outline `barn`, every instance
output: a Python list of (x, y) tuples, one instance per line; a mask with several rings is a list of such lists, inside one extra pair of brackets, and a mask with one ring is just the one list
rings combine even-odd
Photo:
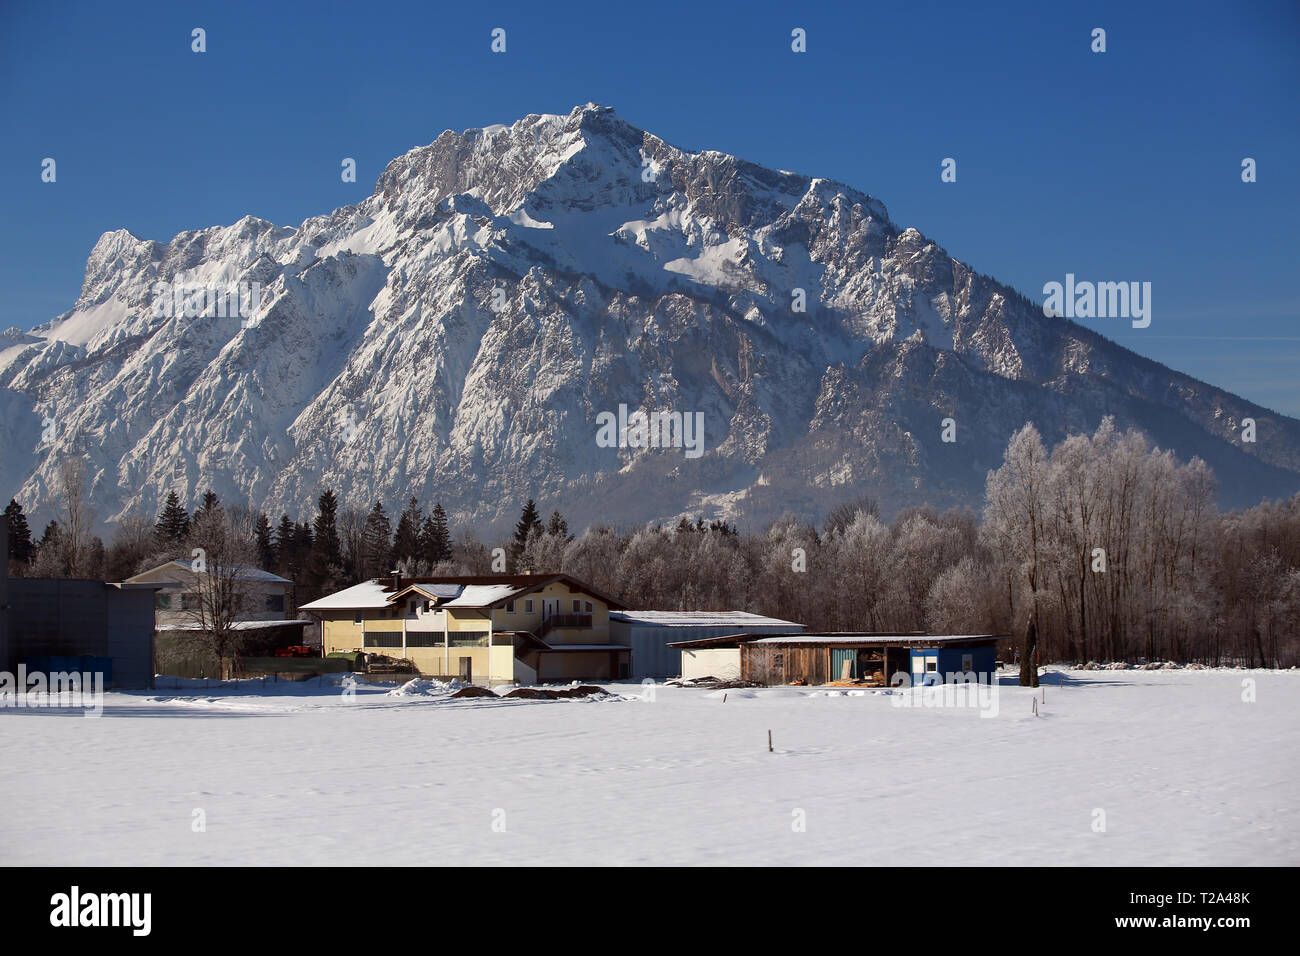
[(825, 634), (735, 635), (673, 644), (683, 655), (683, 677), (734, 677), (764, 685), (793, 684), (822, 684), (838, 681), (858, 681), (881, 685), (907, 682), (914, 685), (942, 681), (952, 675), (973, 675), (979, 681), (993, 681), (1000, 635), (944, 635), (856, 633)]
[[(0, 561), (0, 672), (14, 674), (21, 663), (29, 673), (85, 672), (102, 674), (104, 688), (152, 688), (154, 672), (154, 608), (156, 585), (72, 579), (8, 578), (7, 562)], [(0, 554), (7, 554), (6, 525), (0, 520)]]
[(611, 640), (631, 648), (631, 676), (635, 679), (687, 676), (687, 670), (702, 666), (709, 653), (685, 655), (680, 649), (680, 643), (724, 636), (746, 636), (799, 633), (804, 626), (792, 622), (742, 611), (700, 611), (612, 610), (609, 615)]

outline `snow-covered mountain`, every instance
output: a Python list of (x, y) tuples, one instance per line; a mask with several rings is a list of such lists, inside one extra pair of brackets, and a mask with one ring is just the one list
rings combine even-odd
[[(860, 491), (875, 494), (887, 510), (910, 503), (976, 503), (1012, 432), (1031, 419), (1051, 441), (1112, 415), (1183, 457), (1201, 455), (1219, 474), (1225, 504), (1248, 503), (1300, 489), (1300, 423), (1149, 361), (1070, 321), (1044, 317), (1041, 305), (956, 261), (915, 229), (897, 229), (879, 200), (837, 182), (763, 168), (717, 151), (683, 151), (589, 103), (564, 116), (533, 114), (513, 124), (444, 134), (388, 164), (369, 199), (289, 229), (251, 217), (155, 243), (121, 230), (104, 234), (91, 252), (80, 297), (71, 310), (26, 335), (13, 329), (0, 340), (0, 489), (40, 515), (49, 503), (60, 458), (86, 455), (93, 502), (105, 520), (135, 509), (152, 515), (173, 488), (192, 506), (206, 488), (275, 514), (306, 512), (325, 485), (358, 507), (440, 499), (454, 518), (490, 523), (512, 518), (528, 495), (564, 511), (574, 524), (726, 515), (754, 525), (788, 510), (813, 517)], [(703, 413), (704, 452), (601, 447), (596, 416), (620, 407)], [(159, 314), (160, 284), (261, 289), (260, 305), (247, 318)], [(1258, 442), (1240, 442), (1241, 419), (1256, 419)], [(955, 419), (957, 442), (941, 441), (942, 419)]]

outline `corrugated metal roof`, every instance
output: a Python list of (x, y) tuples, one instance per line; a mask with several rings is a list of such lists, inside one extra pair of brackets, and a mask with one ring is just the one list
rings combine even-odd
[(912, 634), (880, 635), (846, 634), (806, 634), (763, 636), (744, 642), (755, 644), (834, 644), (857, 645), (873, 644), (884, 645), (932, 644), (955, 644), (981, 642), (1000, 639), (1001, 635), (920, 635)]
[(709, 647), (737, 647), (742, 644), (796, 644), (862, 646), (879, 645), (902, 646), (928, 646), (938, 644), (982, 643), (1002, 639), (1006, 635), (958, 635), (888, 634), (857, 632), (844, 632), (825, 634), (810, 634), (798, 633), (771, 635), (743, 633), (669, 643), (671, 647), (701, 649)]

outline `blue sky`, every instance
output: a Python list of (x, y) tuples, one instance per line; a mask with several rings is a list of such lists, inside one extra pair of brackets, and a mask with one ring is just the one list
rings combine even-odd
[[(960, 259), (1041, 301), (1043, 284), (1073, 273), (1081, 279), (1151, 281), (1153, 321), (1147, 330), (1113, 318), (1087, 323), (1131, 349), (1275, 409), (1300, 417), (1300, 256), (1300, 5), (1294, 2), (1204, 3), (998, 3), (817, 4), (813, 3), (386, 3), (45, 3), (2, 0), (0, 9), (0, 326), (30, 327), (69, 308), (78, 294), (86, 256), (100, 233), (117, 227), (164, 242), (183, 230), (230, 223), (249, 213), (287, 226), (365, 197), (388, 160), (438, 134), (597, 101), (680, 147), (720, 149), (766, 165), (844, 181), (883, 199), (899, 226), (915, 226)], [(358, 183), (341, 183), (338, 166), (345, 155), (358, 160)], [(1249, 155), (1258, 163), (1258, 182), (1241, 182), (1241, 160)], [(489, 51), (492, 28), (507, 29), (507, 53)], [(791, 53), (790, 31), (807, 30), (808, 53)], [(957, 159), (957, 183), (940, 182), (940, 161)], [(190, 52), (192, 28), (207, 30), (207, 53)], [(1090, 52), (1092, 28), (1107, 30), (1107, 53)], [(44, 157), (57, 159), (57, 183), (40, 182)]]

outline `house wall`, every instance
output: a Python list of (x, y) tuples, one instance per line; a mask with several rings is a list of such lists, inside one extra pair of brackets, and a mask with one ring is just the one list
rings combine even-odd
[[(611, 642), (608, 606), (593, 596), (580, 591), (571, 591), (565, 582), (558, 581), (515, 601), (513, 613), (503, 605), (490, 609), (452, 607), (423, 611), (424, 598), (413, 597), (400, 604), (394, 617), (389, 609), (364, 609), (360, 625), (355, 622), (355, 611), (339, 611), (320, 615), (323, 653), (363, 651), (410, 659), (423, 675), (458, 676), (461, 657), (469, 657), (475, 681), (610, 679), (618, 674), (616, 664), (611, 670), (609, 653), (598, 651), (547, 655), (540, 674), (515, 658), (513, 646), (454, 646), (455, 634), (467, 632), (540, 631), (543, 621), (543, 600), (559, 600), (558, 614), (591, 614), (592, 628), (555, 628), (545, 635), (549, 644), (603, 644)], [(445, 628), (450, 646), (412, 647), (412, 635), (442, 634)], [(393, 647), (365, 647), (365, 633), (392, 634), (396, 640)], [(581, 611), (573, 612), (572, 602), (579, 599)], [(526, 600), (534, 602), (532, 612), (525, 611)], [(593, 604), (590, 612), (584, 610), (587, 602)], [(405, 630), (405, 651), (400, 639)]]
[[(183, 595), (196, 587), (198, 576), (187, 568), (170, 564), (138, 575), (129, 580), (133, 583), (163, 584), (165, 588), (158, 592), (155, 601), (157, 625), (189, 624), (194, 622), (194, 612), (183, 610)], [(245, 584), (248, 602), (238, 615), (241, 620), (287, 620), (290, 597), (288, 585), (274, 582), (250, 581)], [(279, 595), (282, 599), (281, 610), (269, 610), (266, 605), (267, 597)]]
[(514, 630), (518, 628), (503, 627), (496, 625), (492, 617), (487, 612), (477, 609), (456, 609), (448, 608), (445, 613), (448, 632), (458, 631)]
[(324, 653), (360, 651), (362, 647), (363, 624), (355, 624), (351, 613), (321, 617), (321, 627), (322, 649)]
[[(362, 624), (355, 623), (355, 611), (338, 612), (322, 618), (323, 653), (360, 651), (411, 660), (421, 674), (437, 676), (457, 676), (460, 672), (459, 658), (470, 657), (474, 680), (510, 681), (514, 679), (514, 645), (500, 646), (443, 647), (442, 641), (442, 614), (437, 615), (437, 628), (430, 626), (436, 621), (432, 615), (423, 615), (423, 620), (418, 621), (405, 614), (398, 618), (365, 616), (379, 613), (377, 609), (363, 612)], [(448, 611), (445, 617), (449, 635), (459, 632), (487, 630), (489, 620), (476, 610)], [(365, 632), (391, 634), (398, 643), (392, 647), (367, 647), (363, 644)], [(410, 643), (414, 637), (437, 636), (440, 644), (433, 647), (413, 647)], [(407, 645), (404, 652), (400, 641), (405, 626)]]
[(681, 676), (686, 679), (706, 677), (710, 676), (725, 680), (738, 679), (741, 671), (740, 648), (709, 648), (693, 650), (681, 650), (680, 655), (680, 665)]
[[(457, 677), (461, 674), (460, 659), (467, 657), (471, 659), (471, 676), (474, 681), (507, 682), (515, 680), (514, 655), (512, 647), (495, 646), (491, 647), (467, 647), (407, 648), (405, 657), (413, 663), (422, 675), (441, 677)], [(387, 656), (402, 656), (400, 651)]]
[[(502, 630), (527, 630), (536, 633), (540, 631), (543, 621), (543, 600), (559, 599), (559, 614), (591, 614), (592, 628), (558, 628), (548, 632), (545, 639), (550, 643), (567, 643), (586, 644), (611, 642), (608, 606), (595, 597), (580, 591), (570, 591), (568, 583), (557, 581), (514, 601), (515, 612), (508, 612), (504, 605), (492, 610), (493, 627)], [(580, 600), (583, 610), (573, 611), (572, 601)], [(529, 614), (524, 609), (528, 600), (533, 601), (533, 611)], [(592, 612), (585, 611), (586, 602), (592, 603)]]

